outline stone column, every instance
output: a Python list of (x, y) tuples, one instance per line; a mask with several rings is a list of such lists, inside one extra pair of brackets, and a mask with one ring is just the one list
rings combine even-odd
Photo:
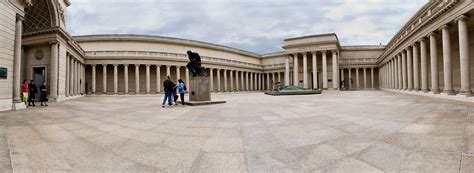
[(160, 68), (161, 66), (160, 65), (156, 65), (156, 79), (157, 91), (155, 92), (160, 93), (161, 91), (161, 70), (160, 72), (161, 68)]
[(389, 60), (389, 69), (390, 83), (390, 87), (388, 88), (393, 89), (394, 87), (394, 80), (393, 82), (394, 78), (394, 74), (393, 76), (394, 73), (393, 68), (394, 70), (393, 66), (393, 62), (392, 60), (393, 59)]
[(224, 92), (228, 92), (228, 87), (227, 82), (228, 84), (227, 77), (227, 70), (225, 69), (223, 70), (224, 80)]
[(171, 68), (170, 70), (171, 66), (167, 65), (166, 68), (166, 77), (170, 76), (169, 77), (171, 78)]
[(318, 83), (317, 66), (317, 52), (312, 52), (312, 65), (313, 81), (313, 87), (314, 89), (318, 89), (319, 88)]
[(431, 88), (431, 92), (435, 94), (439, 94), (439, 74), (438, 69), (437, 52), (437, 48), (436, 33), (433, 32), (429, 34), (430, 44), (430, 51), (431, 69), (431, 84), (432, 84)]
[[(339, 88), (339, 75), (338, 64), (337, 51), (335, 50), (333, 50), (332, 53), (333, 72), (333, 88), (334, 90), (338, 90)], [(365, 73), (365, 68), (364, 71)], [(365, 80), (365, 75), (364, 78)]]
[(452, 68), (451, 47), (449, 31), (449, 26), (444, 24), (441, 28), (442, 35), (443, 51), (443, 60), (444, 80), (444, 89), (443, 93), (447, 94), (448, 95), (453, 95), (455, 94), (453, 89)]
[[(69, 76), (70, 70), (69, 62), (70, 56), (68, 53), (66, 56), (66, 70), (65, 77), (66, 75), (65, 80), (65, 96), (68, 97), (70, 96), (69, 91), (69, 84), (70, 80)], [(34, 81), (37, 82), (41, 82), (39, 81)]]
[(458, 33), (459, 35), (459, 39), (460, 61), (461, 83), (461, 90), (459, 94), (462, 95), (470, 96), (472, 94), (471, 83), (471, 78), (469, 50), (469, 42), (467, 22), (468, 18), (466, 15), (461, 15), (461, 16), (457, 18), (457, 21), (459, 29)]
[(148, 64), (146, 64), (146, 94), (150, 94), (151, 89), (150, 84), (151, 86), (150, 81), (150, 65)]
[[(374, 69), (372, 66), (371, 71), (371, 89), (375, 89), (374, 74)], [(385, 71), (386, 75), (387, 77), (388, 75), (387, 71)], [(389, 77), (385, 78), (388, 79), (388, 78)], [(387, 70), (387, 68), (385, 69)]]
[(214, 92), (214, 81), (213, 83), (214, 79), (213, 75), (214, 77), (213, 70), (212, 68), (209, 68), (210, 80), (210, 92)]
[(412, 45), (413, 51), (413, 84), (415, 92), (420, 90), (420, 84), (419, 80), (420, 72), (419, 67), (420, 69), (419, 60), (419, 48), (417, 43), (416, 43)]
[(129, 88), (128, 72), (128, 66), (129, 66), (128, 64), (124, 64), (124, 85), (125, 83), (124, 90), (124, 94), (128, 94)]
[(251, 91), (251, 78), (250, 74), (251, 76), (250, 72), (247, 72), (247, 84), (246, 82), (247, 86), (247, 91)]
[(299, 84), (299, 78), (298, 73), (299, 75), (299, 71), (298, 66), (299, 68), (298, 61), (298, 53), (295, 53), (294, 55), (294, 59), (293, 63), (294, 67), (293, 74), (293, 84), (294, 86), (298, 86)]
[(73, 80), (72, 93), (75, 97), (77, 94), (77, 85), (78, 81), (77, 74), (77, 64), (78, 64), (77, 60), (75, 60), (73, 62), (73, 66), (72, 68), (73, 72), (72, 71), (73, 79), (72, 77)]
[[(96, 94), (96, 66), (94, 63), (92, 66), (92, 94)], [(68, 86), (67, 86), (69, 89), (70, 82), (68, 82)], [(69, 73), (71, 73), (70, 71)]]
[(114, 94), (117, 94), (118, 92), (118, 64), (113, 64), (114, 70), (114, 80), (113, 78), (114, 82)]
[(408, 79), (407, 77), (408, 83), (408, 90), (411, 91), (413, 90), (413, 65), (412, 54), (413, 56), (412, 50), (409, 46), (406, 50), (407, 52), (407, 73)]
[(281, 82), (281, 73), (279, 71), (277, 75), (279, 75), (276, 77), (278, 77), (277, 81), (280, 82)]
[(221, 92), (221, 84), (220, 73), (220, 69), (216, 69), (217, 73), (217, 92)]
[(51, 67), (50, 74), (50, 86), (49, 84), (50, 90), (50, 96), (49, 96), (52, 100), (56, 100), (58, 96), (58, 67), (59, 69), (58, 62), (58, 43), (57, 41), (53, 41), (49, 43), (51, 47), (51, 54), (50, 69)]
[(135, 94), (140, 94), (140, 81), (139, 70), (140, 64), (135, 64)]
[(104, 64), (102, 65), (103, 69), (103, 83), (102, 81), (103, 85), (103, 94), (107, 94), (107, 64)]
[(181, 66), (176, 66), (176, 84), (181, 77), (180, 74), (180, 70)]
[(326, 90), (328, 89), (328, 81), (327, 66), (327, 58), (326, 51), (322, 51), (322, 57), (323, 73), (322, 71), (323, 77), (323, 89)]
[(307, 52), (303, 53), (303, 86), (304, 88), (308, 88), (308, 73), (307, 75), (308, 70), (307, 57), (307, 53), (305, 53)]
[(403, 90), (403, 64), (402, 59), (403, 59), (402, 55), (399, 54), (398, 57), (398, 74), (399, 84), (398, 88), (399, 90)]
[(74, 90), (74, 85), (75, 81), (74, 76), (75, 70), (74, 72), (75, 67), (74, 65), (75, 61), (73, 57), (71, 57), (69, 65), (70, 72), (69, 75), (70, 80), (69, 85), (69, 94), (70, 96), (74, 96), (75, 95)]
[(359, 77), (359, 68), (356, 68), (356, 83), (357, 89), (360, 89), (360, 85), (359, 80), (360, 82)]
[(403, 88), (401, 89), (406, 90), (407, 90), (408, 86), (407, 73), (407, 56), (405, 51), (403, 49), (402, 54), (402, 84)]
[(245, 86), (245, 90), (248, 91), (249, 91), (249, 73), (247, 72), (245, 72), (245, 79), (246, 77)]
[(348, 68), (348, 70), (349, 78), (348, 76), (349, 82), (349, 89), (352, 89), (352, 81), (353, 83), (352, 79), (352, 75), (351, 68)]
[(21, 103), (21, 97), (20, 99), (21, 93), (21, 75), (22, 55), (22, 40), (23, 24), (24, 18), (21, 16), (17, 14), (16, 16), (15, 31), (14, 49), (13, 74), (13, 101), (17, 103)]
[(250, 72), (249, 77), (249, 86), (250, 84), (249, 89), (251, 91), (253, 91), (253, 73)]
[(340, 71), (342, 80), (344, 80), (344, 68), (341, 68)]
[(81, 62), (79, 61), (77, 61), (76, 72), (76, 95), (80, 95), (81, 83), (80, 70), (80, 66)]
[(270, 86), (269, 84), (269, 90), (271, 90), (275, 89), (274, 83), (275, 85), (276, 82), (275, 77), (275, 73), (272, 73), (272, 81)]
[(367, 72), (366, 68), (363, 68), (363, 72), (364, 78), (363, 76), (364, 84), (364, 89), (367, 89), (367, 79), (366, 75), (367, 77)]
[(428, 72), (427, 55), (427, 50), (425, 37), (420, 40), (421, 58), (421, 88), (422, 92), (428, 92)]
[(235, 90), (236, 92), (240, 91), (239, 80), (239, 71), (235, 71)]
[(286, 57), (285, 62), (285, 77), (284, 75), (285, 84), (283, 85), (288, 86), (290, 85), (290, 72), (289, 61), (289, 57), (290, 56)]

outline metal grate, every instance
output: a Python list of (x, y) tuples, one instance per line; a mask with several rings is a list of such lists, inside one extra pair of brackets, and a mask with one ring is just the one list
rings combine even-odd
[(28, 6), (25, 10), (25, 20), (24, 31), (22, 32), (26, 33), (40, 30), (45, 29), (52, 27), (52, 20), (49, 7), (45, 0), (32, 0), (33, 4), (32, 6)]

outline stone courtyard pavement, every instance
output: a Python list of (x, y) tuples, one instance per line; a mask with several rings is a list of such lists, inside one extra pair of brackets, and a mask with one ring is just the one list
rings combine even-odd
[(34, 108), (13, 112), (0, 113), (0, 168), (5, 172), (81, 171), (146, 172), (360, 172), (474, 172), (474, 105), (380, 91), (356, 91), (340, 92), (326, 91), (322, 95), (304, 96), (266, 96), (261, 93), (216, 94), (212, 96), (216, 100), (227, 100), (228, 104), (197, 107), (160, 108), (161, 97), (87, 97), (59, 103), (46, 108)]

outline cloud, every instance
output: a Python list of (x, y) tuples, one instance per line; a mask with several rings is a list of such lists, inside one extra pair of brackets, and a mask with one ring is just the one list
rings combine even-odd
[(68, 30), (73, 35), (100, 34), (142, 34), (166, 36), (190, 39), (229, 46), (261, 54), (273, 52), (282, 51), (281, 47), (285, 38), (324, 33), (336, 33), (343, 45), (372, 44), (387, 43), (391, 38), (427, 0), (338, 0), (332, 1), (318, 0), (169, 0), (75, 0), (68, 9)]

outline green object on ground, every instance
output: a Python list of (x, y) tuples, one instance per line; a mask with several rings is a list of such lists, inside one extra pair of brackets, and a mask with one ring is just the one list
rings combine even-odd
[(304, 91), (308, 90), (308, 89), (301, 87), (292, 86), (288, 86), (286, 87), (281, 88), (274, 90), (277, 91), (283, 92), (286, 91)]

